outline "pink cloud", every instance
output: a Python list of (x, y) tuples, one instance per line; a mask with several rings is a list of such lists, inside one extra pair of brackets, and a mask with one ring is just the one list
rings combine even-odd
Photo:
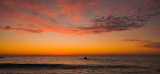
[(92, 3), (91, 1), (89, 5), (94, 6), (96, 6), (100, 4), (98, 1), (93, 1)]
[(96, 14), (100, 14), (100, 10), (95, 10), (94, 13)]
[(58, 14), (56, 13), (55, 13), (45, 10), (46, 11), (41, 11), (42, 14), (47, 14), (49, 16), (53, 17)]
[[(58, 0), (51, 2), (48, 0), (41, 1), (31, 0), (32, 1), (24, 0), (26, 1), (20, 0), (1, 0), (0, 5), (0, 23), (5, 24), (5, 26), (2, 26), (1, 25), (1, 29), (5, 30), (20, 31), (33, 32), (30, 30), (40, 30), (43, 32), (53, 32), (65, 34), (70, 35), (75, 35), (99, 34), (112, 32), (116, 32), (123, 31), (132, 30), (143, 27), (148, 20), (150, 20), (150, 18), (155, 16), (159, 14), (158, 11), (159, 5), (156, 5), (156, 2), (152, 1), (148, 1), (142, 0), (143, 1), (135, 0), (130, 1), (126, 0), (117, 2), (118, 1), (98, 0), (84, 0), (86, 1), (78, 0)], [(11, 28), (3, 28), (6, 26), (11, 26), (9, 27)], [(138, 3), (142, 2), (142, 5)], [(160, 31), (158, 30), (152, 30), (155, 31)]]
[(77, 15), (76, 15), (72, 17), (73, 19), (77, 20), (81, 19), (81, 17)]
[(70, 14), (74, 13), (72, 12), (78, 8), (72, 7), (74, 6), (62, 5), (57, 5), (57, 6), (62, 8), (61, 13), (63, 13), (67, 15), (72, 15)]

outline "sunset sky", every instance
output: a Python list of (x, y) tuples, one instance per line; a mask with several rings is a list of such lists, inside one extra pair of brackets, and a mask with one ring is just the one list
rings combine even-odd
[(0, 55), (85, 55), (98, 55), (119, 54), (160, 54), (160, 0), (0, 0)]

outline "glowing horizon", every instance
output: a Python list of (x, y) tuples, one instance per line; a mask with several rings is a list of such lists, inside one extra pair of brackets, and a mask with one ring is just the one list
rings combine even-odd
[(117, 55), (130, 54), (160, 54), (160, 27), (159, 23), (160, 15), (160, 0), (0, 0), (0, 55), (102, 55), (113, 54)]

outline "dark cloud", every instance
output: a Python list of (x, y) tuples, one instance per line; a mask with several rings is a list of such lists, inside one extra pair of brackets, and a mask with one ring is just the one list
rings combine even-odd
[(121, 41), (135, 42), (139, 42), (143, 45), (140, 47), (153, 48), (160, 49), (160, 42), (153, 42), (148, 40), (144, 40), (132, 39), (125, 39)]
[(145, 45), (142, 47), (152, 48), (156, 48), (160, 49), (160, 44), (158, 45)]
[(121, 41), (133, 41), (131, 42), (136, 41), (140, 41), (142, 40), (132, 39), (125, 39)]
[(13, 28), (9, 26), (2, 26), (4, 27), (0, 26), (0, 29), (5, 30), (14, 30), (19, 31), (19, 30), (28, 32), (35, 33), (42, 33), (42, 30), (37, 30), (24, 28)]
[(142, 6), (137, 9), (136, 14), (138, 14), (142, 16), (150, 18), (160, 14), (160, 0), (144, 0), (142, 4)]
[(137, 15), (131, 16), (121, 16), (115, 15), (111, 15), (107, 17), (104, 16), (99, 18), (97, 18), (93, 20), (92, 19), (93, 25), (94, 26), (86, 27), (82, 27), (79, 29), (86, 30), (92, 32), (96, 32), (97, 30), (97, 34), (99, 32), (107, 32), (118, 31), (131, 30), (129, 29), (139, 28), (143, 26), (147, 19), (143, 17)]
[(89, 33), (101, 33), (105, 32), (120, 31), (130, 30), (143, 27), (149, 19), (155, 16), (160, 14), (160, 0), (144, 0), (142, 3), (142, 5), (138, 7), (137, 8), (135, 12), (135, 14), (126, 15), (112, 14), (107, 16), (103, 16), (96, 18), (95, 17), (92, 21), (92, 25), (90, 26), (80, 27), (80, 29), (85, 31)]
[(142, 47), (153, 48), (155, 48), (160, 49), (160, 42), (147, 42), (149, 43), (145, 43), (147, 44), (142, 46)]

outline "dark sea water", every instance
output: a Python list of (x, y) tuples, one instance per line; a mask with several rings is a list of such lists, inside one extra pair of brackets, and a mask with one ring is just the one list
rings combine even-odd
[(74, 56), (57, 56), (50, 55), (46, 56), (2, 56), (5, 58), (0, 58), (0, 74), (66, 74), (64, 73), (71, 74), (160, 74), (160, 56), (137, 56), (129, 55), (131, 56), (125, 55), (107, 55), (101, 56), (103, 55), (95, 56), (97, 55), (88, 56), (87, 55), (88, 59), (83, 59), (84, 56)]

